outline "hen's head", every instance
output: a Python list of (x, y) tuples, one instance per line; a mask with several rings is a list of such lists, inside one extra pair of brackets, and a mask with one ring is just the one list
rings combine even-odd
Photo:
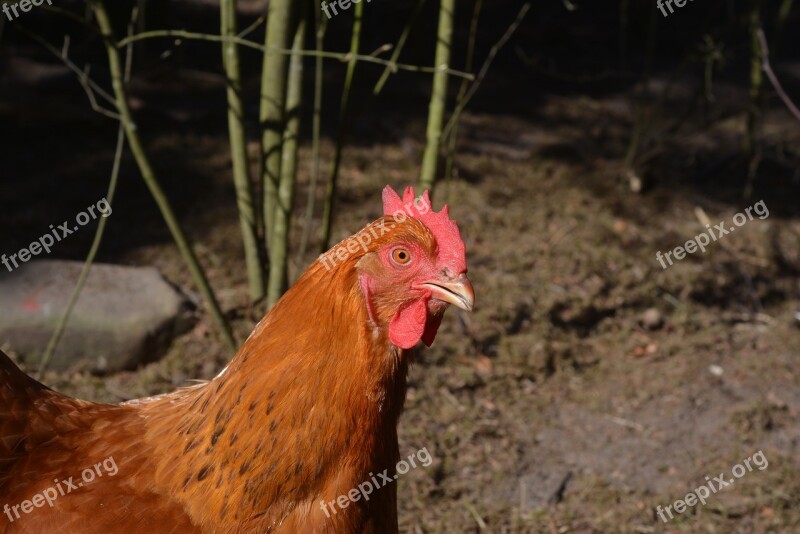
[(466, 276), (467, 269), (464, 244), (456, 223), (450, 219), (447, 206), (437, 213), (433, 211), (427, 190), (417, 198), (412, 187), (407, 187), (402, 199), (388, 185), (383, 192), (384, 216), (335, 248), (329, 255), (345, 247), (353, 254), (359, 282), (370, 319), (375, 327), (388, 329), (390, 342), (403, 349), (411, 349), (420, 339), (429, 347), (433, 341), (447, 306), (451, 304), (470, 311), (474, 303), (473, 287)]

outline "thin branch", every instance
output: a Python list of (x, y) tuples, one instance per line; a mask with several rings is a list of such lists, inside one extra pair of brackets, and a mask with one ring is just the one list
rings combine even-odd
[[(383, 59), (367, 55), (310, 50), (295, 52), (289, 49), (270, 47), (270, 52), (288, 55), (296, 54), (313, 57), (318, 56), (330, 59), (337, 59), (344, 62), (361, 61), (388, 66), (401, 70), (426, 73), (432, 73), (441, 72), (439, 68), (396, 63)], [(117, 47), (123, 47), (129, 43), (149, 38), (168, 37), (177, 37), (185, 39), (219, 42), (233, 42), (243, 46), (265, 52), (267, 51), (267, 47), (253, 41), (236, 37), (225, 37), (218, 35), (197, 33), (180, 30), (157, 30), (140, 33), (117, 42)], [(476, 79), (473, 74), (447, 68), (443, 70), (447, 74), (472, 80)]]
[[(47, 345), (37, 372), (37, 378), (42, 377), (62, 337), (75, 306), (88, 278), (89, 273), (101, 244), (107, 222), (107, 216), (100, 218), (90, 250), (79, 275), (77, 283), (71, 295), (64, 313), (57, 325)], [(117, 141), (110, 180), (105, 198), (110, 210), (112, 205), (117, 186), (125, 140), (125, 129), (121, 121), (118, 127)], [(125, 74), (125, 82), (129, 81), (131, 72), (133, 47), (129, 45), (126, 49)], [(138, 16), (138, 9), (134, 7), (129, 25), (129, 33), (132, 33), (134, 25)], [(65, 38), (65, 57), (68, 40)]]
[[(470, 24), (470, 28), (465, 65), (466, 70), (469, 71), (473, 68), (479, 20), (483, 5), (483, 0), (476, 0), (474, 3), (472, 20)], [(456, 152), (460, 112), (456, 111), (455, 120), (452, 132), (448, 141), (448, 145), (444, 176), (448, 184), (452, 176)], [(461, 109), (461, 105), (469, 88), (469, 81), (462, 79), (456, 101), (456, 110)]]
[(390, 61), (379, 80), (374, 87), (373, 94), (379, 95), (389, 76), (397, 71), (396, 65), (396, 61), (399, 57), (404, 47), (411, 30), (415, 24), (420, 12), (426, 0), (418, 0), (410, 19), (406, 25), (400, 37), (392, 55)]
[(69, 19), (81, 25), (85, 29), (94, 34), (98, 34), (99, 33), (96, 27), (91, 24), (81, 17), (71, 11), (60, 7), (52, 6), (43, 6), (40, 8), (44, 11), (51, 12)]
[(766, 39), (762, 28), (758, 28), (757, 33), (761, 49), (762, 67), (763, 70), (772, 84), (775, 90), (781, 99), (793, 115), (800, 121), (800, 111), (791, 100), (782, 87), (771, 66), (768, 57), (769, 51)]
[(512, 23), (501, 38), (491, 49), (478, 75), (461, 103), (456, 109), (447, 124), (442, 134), (442, 140), (446, 139), (453, 127), (460, 114), (470, 101), (476, 92), (482, 81), (485, 77), (493, 61), (498, 53), (510, 38), (524, 19), (531, 7), (531, 3), (529, 2), (523, 5), (515, 20)]
[[(305, 218), (305, 224), (298, 249), (295, 268), (300, 265), (305, 255), (309, 239), (312, 231), (315, 206), (317, 184), (321, 170), (321, 161), (320, 157), (321, 147), (321, 124), (323, 81), (323, 58), (318, 55), (315, 59), (314, 89), (312, 131), (312, 140), (310, 170), (310, 182), (308, 187)], [(320, 52), (324, 46), (324, 39), (327, 27), (327, 19), (323, 18), (319, 10), (314, 10), (315, 14), (316, 33), (315, 38), (315, 49)]]
[[(339, 118), (339, 126), (334, 157), (331, 174), (326, 187), (325, 202), (323, 207), (322, 230), (320, 253), (324, 252), (328, 249), (332, 228), (333, 208), (343, 151), (349, 125), (348, 116), (350, 105), (353, 80), (357, 63), (352, 62), (347, 65), (343, 92), (340, 103)], [(351, 39), (349, 56), (357, 57), (360, 46), (363, 17), (363, 3), (358, 3), (354, 11), (354, 19), (351, 32)]]
[(89, 77), (89, 72), (88, 68), (82, 70), (70, 60), (67, 53), (69, 46), (69, 36), (65, 36), (64, 45), (60, 51), (40, 36), (30, 31), (20, 23), (17, 27), (20, 31), (41, 45), (56, 57), (60, 59), (77, 77), (80, 84), (86, 93), (93, 110), (116, 120), (120, 120), (120, 116), (116, 113), (106, 109), (99, 105), (95, 96), (95, 92), (116, 108), (116, 104), (114, 98)]
[[(70, 297), (63, 315), (60, 319), (53, 333), (43, 354), (37, 373), (38, 378), (42, 377), (62, 337), (75, 306), (88, 278), (89, 273), (101, 244), (108, 218), (106, 215), (100, 218), (90, 250), (79, 275), (77, 283)], [(125, 129), (120, 121), (118, 129), (117, 141), (111, 177), (105, 199), (111, 208), (117, 185), (125, 138)]]
[(237, 34), (236, 37), (241, 38), (245, 37), (257, 29), (266, 20), (266, 16), (261, 16), (249, 26)]

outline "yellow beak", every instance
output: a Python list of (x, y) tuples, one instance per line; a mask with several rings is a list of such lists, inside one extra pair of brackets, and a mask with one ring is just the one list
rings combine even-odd
[(473, 286), (465, 274), (461, 274), (454, 280), (438, 280), (423, 283), (419, 285), (429, 290), (435, 299), (452, 304), (466, 311), (472, 311), (475, 299)]

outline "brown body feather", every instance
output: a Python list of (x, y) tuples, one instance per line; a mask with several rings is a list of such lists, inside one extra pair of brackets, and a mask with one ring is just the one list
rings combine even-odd
[[(0, 505), (13, 506), (73, 475), (77, 481), (82, 470), (112, 456), (119, 472), (102, 476), (12, 521), (0, 515), (1, 533), (59, 531), (88, 533), (123, 532), (303, 532), (397, 532), (396, 490), (392, 483), (374, 492), (370, 501), (359, 500), (327, 517), (318, 503), (335, 499), (386, 468), (393, 475), (398, 458), (397, 425), (405, 397), (407, 367), (413, 353), (396, 348), (373, 320), (386, 322), (393, 312), (391, 299), (376, 302), (372, 319), (359, 284), (358, 261), (394, 238), (414, 239), (433, 254), (437, 246), (425, 226), (413, 219), (400, 223), (385, 217), (344, 242), (345, 246), (371, 229), (368, 250), (359, 247), (330, 270), (320, 261), (315, 262), (260, 323), (227, 368), (211, 382), (160, 396), (112, 406), (72, 399), (45, 388), (21, 372), (0, 352)], [(382, 236), (374, 228), (388, 221)]]

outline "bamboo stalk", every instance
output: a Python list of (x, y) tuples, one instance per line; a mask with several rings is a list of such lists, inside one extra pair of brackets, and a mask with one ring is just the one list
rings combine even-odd
[(432, 189), (435, 181), (439, 159), (440, 143), (446, 108), (448, 77), (446, 70), (450, 66), (455, 0), (441, 0), (437, 36), (437, 43), (435, 57), (435, 64), (439, 71), (433, 76), (433, 85), (429, 109), (426, 137), (426, 146), (423, 157), (420, 180), (421, 189)]
[[(286, 104), (286, 127), (283, 137), (281, 172), (276, 209), (274, 216), (267, 301), (268, 308), (272, 307), (279, 299), (287, 287), (287, 281), (289, 234), (296, 179), (302, 95), (303, 65), (303, 58), (300, 54), (291, 56), (289, 68)], [(301, 51), (304, 45), (306, 24), (304, 2), (294, 37), (293, 50)]]
[[(244, 120), (244, 108), (241, 90), (242, 86), (238, 47), (230, 40), (222, 43), (223, 65), (226, 73), (227, 83), (228, 124), (231, 153), (233, 180), (235, 186), (239, 216), (244, 248), (249, 290), (251, 301), (257, 301), (265, 296), (265, 288), (263, 268), (259, 250), (256, 209), (253, 202), (253, 194), (249, 171), (246, 134)], [(235, 36), (237, 32), (236, 7), (236, 0), (220, 0), (221, 36)]]
[[(349, 62), (345, 78), (344, 88), (340, 105), (339, 126), (332, 173), (327, 185), (323, 215), (323, 225), (320, 251), (324, 252), (328, 249), (331, 234), (332, 224), (333, 206), (340, 168), (342, 153), (348, 126), (347, 121), (353, 80), (356, 66), (356, 62)], [(351, 33), (350, 54), (357, 55), (359, 50), (362, 24), (364, 1), (355, 5), (354, 14), (354, 20)]]
[(204, 298), (212, 318), (219, 331), (222, 338), (230, 350), (235, 352), (237, 345), (229, 326), (222, 313), (217, 300), (199, 263), (182, 227), (175, 216), (169, 201), (163, 191), (139, 137), (138, 129), (130, 109), (123, 79), (123, 73), (110, 19), (103, 3), (98, 0), (90, 0), (90, 5), (94, 13), (103, 38), (107, 53), (115, 100), (128, 141), (128, 145), (138, 165), (143, 178), (157, 204), (182, 256), (188, 267), (194, 281)]
[(272, 253), (273, 230), (279, 184), (283, 135), (285, 127), (285, 106), (287, 86), (288, 56), (275, 52), (276, 49), (286, 49), (291, 39), (292, 0), (270, 0), (266, 34), (266, 52), (263, 57), (260, 103), (260, 122), (262, 130), (261, 174), (260, 179), (263, 192), (263, 215), (264, 235), (270, 256)]

